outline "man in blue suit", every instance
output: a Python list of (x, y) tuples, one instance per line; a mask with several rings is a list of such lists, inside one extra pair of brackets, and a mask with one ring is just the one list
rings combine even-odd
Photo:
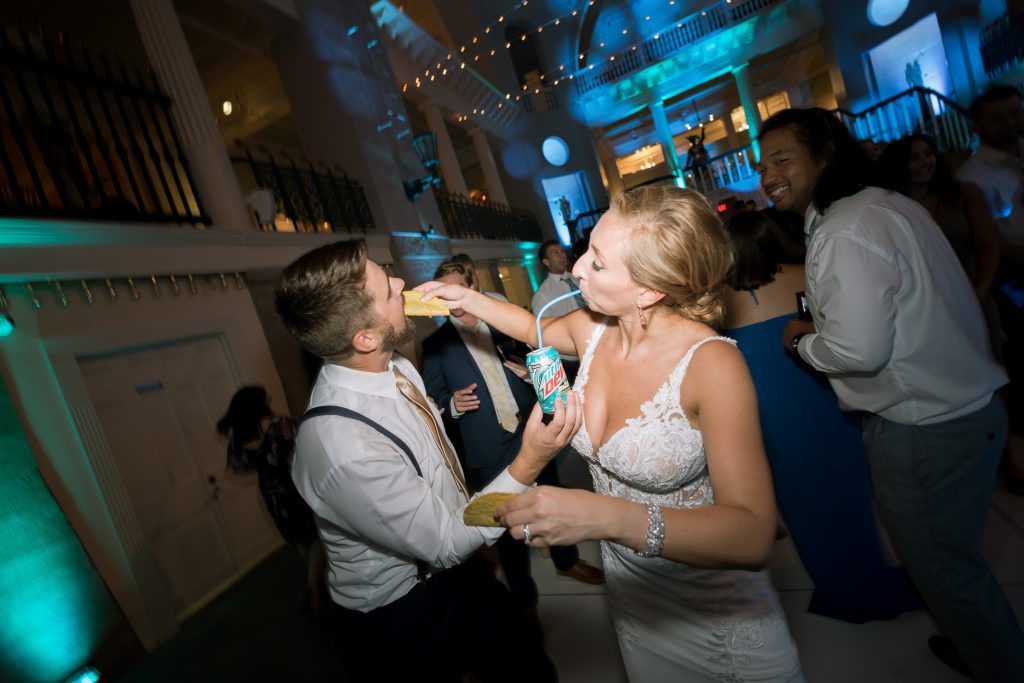
[[(505, 358), (516, 342), (463, 311), (453, 308), (449, 320), (423, 342), (423, 377), (428, 394), (456, 423), (463, 445), (463, 465), (468, 474), (475, 474), (480, 486), (489, 482), (513, 460), (521, 444), (525, 419), (537, 400), (532, 386), (523, 380), (526, 368)], [(529, 572), (529, 548), (505, 534), (496, 544), (503, 568), (513, 594), (525, 607), (532, 608), (537, 602), (537, 590)], [(580, 560), (576, 546), (550, 548), (551, 557), (560, 575), (593, 585), (604, 583), (603, 571)], [(440, 266), (434, 276), (435, 280), (475, 288), (475, 279), (462, 263), (447, 261)], [(537, 479), (539, 484), (558, 485), (556, 465), (553, 460)]]

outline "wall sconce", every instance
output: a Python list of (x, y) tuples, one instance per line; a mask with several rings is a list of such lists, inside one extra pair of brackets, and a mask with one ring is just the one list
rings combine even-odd
[(426, 189), (431, 186), (436, 187), (440, 185), (440, 179), (438, 172), (437, 140), (435, 133), (427, 133), (416, 136), (412, 141), (412, 145), (427, 172), (425, 176), (403, 183), (409, 201), (413, 201)]

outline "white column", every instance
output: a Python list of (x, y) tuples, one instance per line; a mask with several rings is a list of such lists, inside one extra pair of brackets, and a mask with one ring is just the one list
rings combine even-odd
[(740, 100), (745, 113), (751, 141), (751, 147), (756, 159), (759, 158), (759, 146), (756, 138), (762, 122), (756, 103), (749, 72), (749, 64), (744, 64), (733, 69), (733, 74)]
[(624, 184), (616, 163), (614, 151), (609, 143), (603, 139), (596, 139), (595, 144), (606, 184), (607, 191), (610, 198), (624, 191)]
[(441, 175), (449, 193), (468, 196), (468, 190), (460, 168), (456, 154), (449, 135), (444, 117), (438, 104), (429, 100), (420, 105), (421, 110), (425, 115), (428, 125), (437, 138), (437, 145)]
[(149, 60), (163, 88), (173, 101), (171, 112), (189, 164), (189, 168), (204, 209), (217, 227), (233, 229), (255, 229), (244, 202), (238, 183), (196, 67), (171, 0), (130, 0), (131, 8)]
[(469, 131), (482, 171), (489, 199), (494, 202), (508, 207), (509, 203), (485, 131), (481, 127), (474, 126)]
[(685, 185), (682, 169), (673, 141), (663, 102), (659, 101), (650, 104), (650, 109), (657, 138), (661, 146), (669, 172)]
[(725, 111), (722, 117), (723, 124), (726, 134), (728, 149), (730, 151), (737, 149), (740, 145), (739, 138), (733, 122), (730, 109), (730, 111)]
[(806, 81), (798, 83), (794, 83), (787, 85), (786, 90), (789, 102), (790, 108), (803, 108), (807, 106), (805, 102), (804, 91), (806, 85)]

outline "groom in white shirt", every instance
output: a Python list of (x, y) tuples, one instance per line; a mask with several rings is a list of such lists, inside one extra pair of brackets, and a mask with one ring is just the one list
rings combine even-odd
[[(424, 680), (459, 681), (469, 671), (483, 680), (555, 680), (554, 668), (512, 597), (483, 565), (466, 561), (483, 543), (493, 543), (505, 529), (465, 526), (461, 514), (468, 501), (463, 474), (440, 422), (440, 413), (425, 400), (422, 380), (409, 361), (393, 352), (411, 338), (413, 327), (403, 312), (402, 282), (368, 259), (362, 239), (330, 244), (306, 254), (283, 271), (276, 293), (276, 309), (287, 327), (303, 348), (325, 360), (310, 398), (310, 410), (329, 406), (344, 413), (307, 417), (298, 431), (292, 475), (299, 492), (314, 512), (327, 557), (331, 617), (338, 629), (338, 643), (353, 680)], [(579, 427), (581, 415), (576, 396), (545, 428), (536, 409), (529, 418), (519, 454), (483, 491), (523, 492)]]

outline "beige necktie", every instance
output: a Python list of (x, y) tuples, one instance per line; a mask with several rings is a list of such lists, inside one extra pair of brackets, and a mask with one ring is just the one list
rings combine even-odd
[(458, 488), (468, 501), (469, 494), (456, 457), (444, 436), (425, 399), (416, 386), (395, 367), (393, 367), (397, 387), (404, 397), (410, 401), (417, 409), (420, 416), (427, 424), (434, 439), (444, 458), (445, 462), (455, 481)]
[(505, 431), (513, 433), (517, 430), (519, 423), (517, 407), (511, 399), (511, 390), (508, 385), (493, 339), (482, 328), (481, 322), (474, 330), (477, 347), (481, 352), (478, 365), (484, 378), (487, 390), (491, 398), (500, 425)]

